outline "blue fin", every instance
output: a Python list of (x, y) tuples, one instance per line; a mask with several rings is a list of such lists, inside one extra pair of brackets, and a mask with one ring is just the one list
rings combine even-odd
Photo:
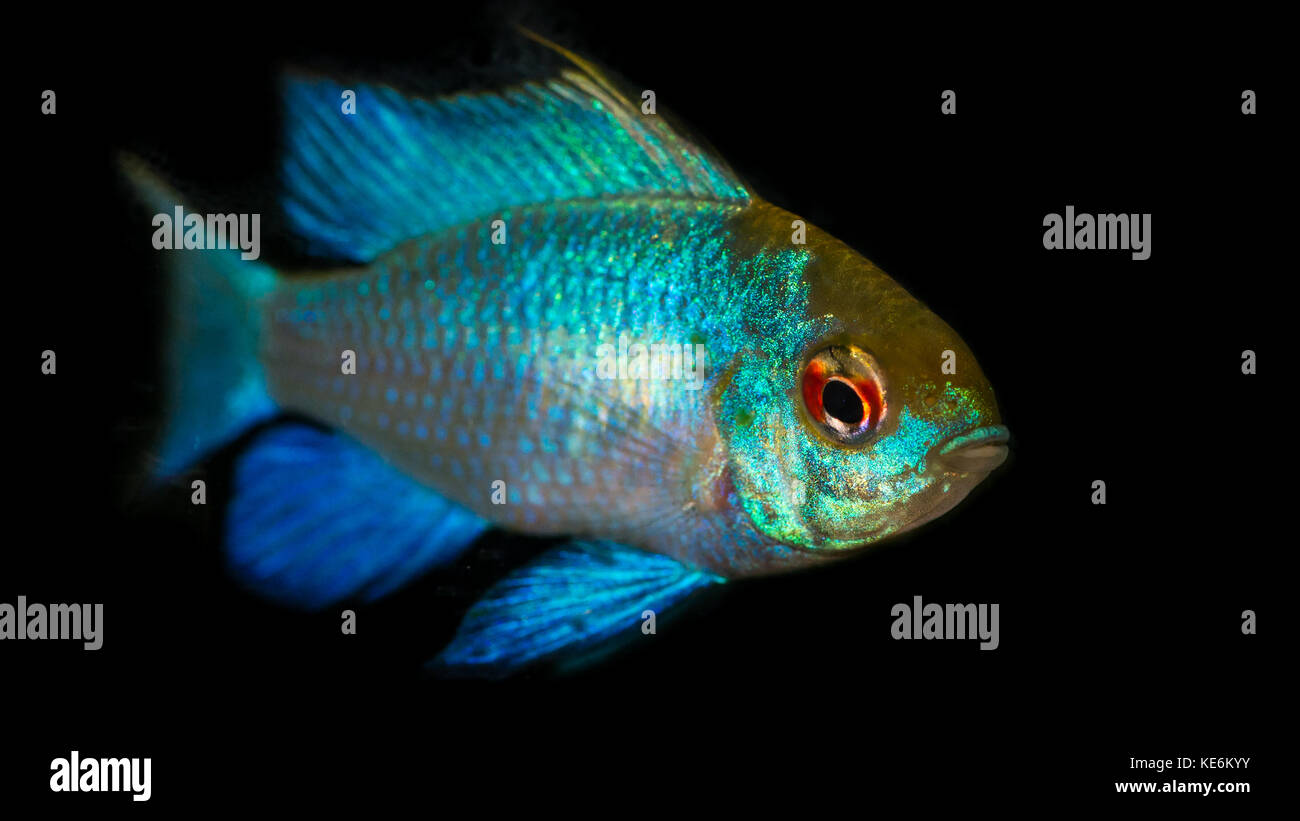
[[(555, 77), (488, 93), (469, 93), (431, 99), (407, 96), (387, 86), (337, 82), (320, 77), (291, 74), (284, 81), (285, 132), (283, 209), (293, 230), (307, 240), (311, 251), (366, 263), (404, 240), (478, 219), (501, 216), (504, 209), (520, 205), (602, 197), (668, 197), (747, 203), (751, 196), (725, 162), (659, 114), (641, 114), (640, 90), (623, 90), (588, 62), (531, 34), (571, 63)], [(343, 91), (355, 91), (355, 114), (342, 113)]]
[[(241, 258), (241, 250), (192, 250), (162, 250), (168, 293), (165, 346), (164, 429), (159, 445), (159, 460), (153, 468), (155, 479), (173, 475), (235, 437), (248, 427), (277, 413), (268, 392), (258, 354), (261, 325), (260, 300), (276, 288), (275, 271), (263, 264)], [(144, 205), (158, 213), (173, 216), (175, 207), (183, 205), (179, 196), (140, 160), (125, 154), (119, 163)]]
[(227, 551), (229, 568), (243, 583), (269, 598), (305, 609), (319, 609), (351, 596), (371, 600), (385, 595), (432, 567), (455, 559), (488, 525), (483, 519), (402, 474), (350, 438), (298, 424), (284, 424), (263, 433), (237, 461), (234, 478), (234, 496), (227, 512)]
[(469, 609), (454, 639), (430, 664), (435, 671), (463, 675), (507, 675), (539, 660), (566, 661), (587, 654), (618, 635), (639, 631), (644, 610), (662, 611), (697, 589), (725, 580), (721, 577), (683, 564), (672, 558), (609, 542), (571, 542), (552, 549), (502, 579)]

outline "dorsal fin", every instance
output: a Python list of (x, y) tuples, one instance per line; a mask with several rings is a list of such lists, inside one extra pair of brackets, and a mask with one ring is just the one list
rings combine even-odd
[[(291, 225), (314, 252), (364, 263), (407, 239), (495, 214), (512, 207), (577, 199), (662, 196), (745, 204), (751, 194), (722, 159), (657, 114), (644, 114), (619, 86), (588, 61), (528, 31), (524, 33), (573, 63), (548, 80), (532, 81), (495, 92), (468, 93), (430, 99), (406, 95), (386, 85), (346, 84), (320, 77), (292, 73), (285, 79), (284, 209)], [(355, 114), (343, 113), (344, 92), (355, 91)]]

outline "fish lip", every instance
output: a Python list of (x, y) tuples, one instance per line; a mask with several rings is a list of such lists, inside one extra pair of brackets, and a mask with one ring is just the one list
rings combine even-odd
[(1004, 463), (1009, 453), (1006, 444), (1009, 440), (1009, 430), (1001, 424), (977, 427), (949, 438), (931, 448), (927, 456), (926, 473), (932, 475), (986, 475)]
[(963, 448), (985, 445), (1004, 445), (1009, 441), (1010, 435), (1009, 430), (1004, 426), (999, 424), (978, 427), (964, 433), (952, 436), (940, 443), (932, 449), (933, 455), (941, 457)]

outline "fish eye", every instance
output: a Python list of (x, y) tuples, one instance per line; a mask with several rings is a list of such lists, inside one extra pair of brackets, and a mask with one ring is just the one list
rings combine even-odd
[(878, 367), (869, 353), (853, 346), (832, 346), (818, 352), (810, 359), (803, 372), (801, 385), (804, 404), (816, 427), (831, 440), (843, 444), (860, 444), (868, 440), (878, 428), (885, 414), (884, 392), (881, 385)]

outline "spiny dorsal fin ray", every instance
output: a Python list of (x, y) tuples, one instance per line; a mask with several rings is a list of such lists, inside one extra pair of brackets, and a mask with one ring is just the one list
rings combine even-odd
[[(644, 115), (615, 82), (589, 62), (529, 32), (525, 33), (573, 63), (548, 80), (531, 81), (495, 92), (464, 94), (428, 99), (407, 95), (384, 85), (346, 84), (322, 77), (290, 73), (282, 88), (285, 107), (284, 207), (289, 223), (315, 253), (364, 263), (410, 238), (479, 219), (488, 219), (514, 206), (579, 199), (657, 195), (744, 204), (750, 193), (725, 162), (658, 114)], [(343, 113), (344, 92), (355, 91), (355, 114)]]
[(641, 118), (647, 125), (664, 133), (667, 140), (683, 146), (693, 156), (703, 156), (720, 171), (730, 176), (738, 187), (746, 190), (739, 202), (747, 202), (753, 196), (744, 183), (710, 142), (694, 131), (667, 107), (658, 104), (656, 113), (648, 116), (641, 114), (641, 96), (645, 90), (635, 88), (612, 71), (522, 26), (515, 26), (520, 33), (549, 50), (577, 68), (571, 74), (584, 77), (587, 83), (595, 82), (607, 94), (616, 99), (621, 114)]

